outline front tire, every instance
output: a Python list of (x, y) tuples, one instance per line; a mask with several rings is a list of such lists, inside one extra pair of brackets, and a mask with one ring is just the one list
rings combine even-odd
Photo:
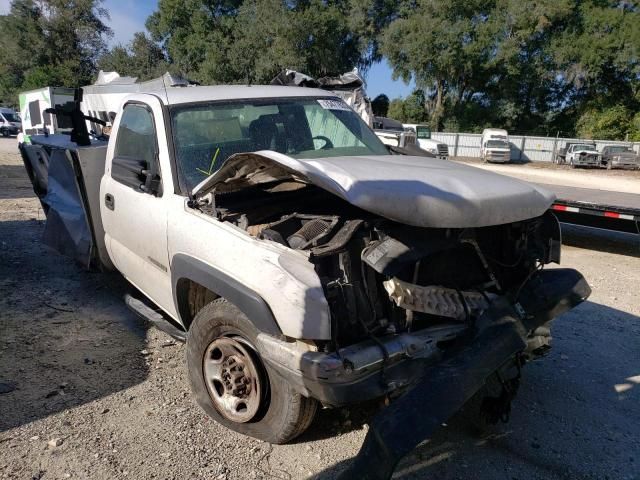
[(191, 388), (200, 407), (217, 422), (234, 431), (271, 443), (280, 444), (288, 442), (305, 431), (313, 421), (318, 403), (295, 392), (290, 384), (262, 361), (255, 347), (258, 330), (238, 308), (223, 299), (217, 299), (201, 309), (196, 316), (188, 333), (186, 358)]

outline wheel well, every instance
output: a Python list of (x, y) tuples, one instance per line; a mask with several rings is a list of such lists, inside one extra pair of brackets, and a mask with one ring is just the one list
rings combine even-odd
[(177, 284), (177, 288), (178, 312), (185, 328), (188, 331), (193, 320), (199, 311), (206, 305), (220, 297), (221, 296), (202, 285), (190, 279), (180, 279)]

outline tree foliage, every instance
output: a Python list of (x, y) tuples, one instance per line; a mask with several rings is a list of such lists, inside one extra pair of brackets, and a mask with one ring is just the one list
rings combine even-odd
[(98, 68), (105, 71), (115, 71), (122, 75), (135, 77), (139, 80), (146, 80), (160, 76), (170, 69), (167, 59), (163, 50), (142, 32), (138, 32), (127, 46), (117, 45), (99, 59), (98, 64)]
[(488, 126), (504, 127), (512, 131), (546, 133), (561, 131), (575, 134), (576, 122), (597, 98), (602, 110), (622, 103), (625, 109), (636, 112), (639, 106), (640, 72), (638, 52), (640, 48), (640, 9), (637, 2), (605, 2), (598, 0), (541, 0), (533, 3), (514, 0), (476, 0), (444, 2), (433, 0), (420, 0), (401, 4), (398, 17), (382, 32), (381, 50), (388, 58), (396, 76), (406, 81), (413, 80), (425, 95), (424, 109), (433, 128), (439, 129), (446, 125), (472, 131)]
[(101, 5), (101, 0), (13, 0), (9, 14), (0, 16), (0, 95), (0, 102), (11, 105), (17, 104), (17, 91), (51, 85), (78, 86), (89, 83), (95, 73), (96, 61), (106, 50), (106, 39), (111, 35), (111, 31), (103, 21), (108, 18), (108, 14)]
[(138, 33), (128, 45), (117, 45), (107, 52), (104, 44), (110, 34), (101, 0), (12, 0), (10, 15), (0, 16), (0, 102), (16, 103), (16, 91), (48, 85), (76, 86), (91, 82), (97, 67), (146, 80), (169, 70), (205, 84), (228, 83), (266, 83), (285, 67), (317, 77), (339, 74), (357, 67), (365, 71), (373, 63), (386, 56), (396, 78), (415, 82), (416, 90), (406, 98), (375, 102), (377, 111), (407, 122), (428, 122), (433, 129), (457, 129), (476, 132), (487, 126), (502, 127), (515, 132), (616, 137), (640, 135), (640, 126), (640, 1), (634, 0), (454, 0), (447, 2), (432, 0), (161, 0), (145, 24), (150, 35)]
[(383, 94), (380, 94), (372, 100), (371, 104), (374, 115), (379, 116), (385, 117), (387, 116), (390, 104), (390, 101), (387, 95)]
[(620, 104), (602, 109), (594, 108), (588, 108), (584, 112), (578, 119), (576, 129), (579, 136), (586, 138), (612, 140), (618, 140), (628, 138), (631, 140), (640, 139), (640, 125), (637, 124), (640, 119), (640, 114), (636, 114), (634, 119), (634, 112), (623, 105)]
[(259, 0), (236, 1), (226, 0), (160, 0), (157, 11), (147, 20), (147, 27), (153, 39), (163, 46), (174, 64), (189, 77), (204, 83), (267, 83), (281, 70), (287, 68), (296, 69), (316, 77), (339, 74), (358, 66), (366, 68), (377, 57), (373, 30), (380, 20), (378, 14), (391, 8), (384, 2), (301, 0), (303, 1)]

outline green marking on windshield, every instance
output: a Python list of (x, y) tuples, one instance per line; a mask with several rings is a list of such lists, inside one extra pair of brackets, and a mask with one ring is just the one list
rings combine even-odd
[(220, 149), (221, 148), (217, 148), (215, 153), (212, 159), (209, 170), (207, 171), (204, 170), (199, 168), (196, 168), (197, 171), (205, 175), (206, 176), (210, 176), (213, 172), (216, 160), (218, 156)]

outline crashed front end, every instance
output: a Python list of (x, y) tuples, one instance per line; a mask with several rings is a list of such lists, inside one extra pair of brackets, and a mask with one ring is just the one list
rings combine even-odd
[(597, 152), (585, 150), (586, 151), (579, 151), (575, 153), (573, 161), (574, 165), (577, 166), (596, 167), (600, 166), (600, 156)]
[[(374, 421), (359, 462), (358, 478), (387, 478), (398, 460), (476, 394), (487, 389), (488, 415), (493, 422), (506, 414), (517, 386), (522, 365), (550, 349), (550, 321), (589, 297), (590, 289), (578, 271), (543, 267), (560, 261), (560, 225), (548, 209), (554, 198), (528, 185), (502, 177), (483, 177), (485, 173), (472, 167), (458, 167), (433, 159), (394, 157), (321, 160), (297, 162), (282, 155), (260, 152), (228, 160), (217, 176), (199, 187), (207, 193), (194, 202), (202, 211), (239, 227), (258, 239), (279, 244), (308, 258), (319, 278), (331, 313), (330, 340), (305, 339), (313, 348), (301, 347), (301, 342), (260, 333), (257, 348), (262, 358), (302, 394), (317, 399), (327, 406), (339, 406), (386, 396), (397, 399)], [(485, 388), (494, 377), (499, 379), (497, 390)], [(421, 417), (426, 410), (434, 414)]]
[[(422, 378), (427, 367), (437, 364), (471, 346), (497, 324), (508, 324), (519, 340), (496, 368), (511, 359), (513, 364), (545, 353), (550, 346), (549, 321), (584, 300), (589, 294), (588, 286), (576, 271), (565, 269), (541, 270), (545, 264), (559, 261), (559, 233), (557, 221), (550, 212), (540, 217), (514, 224), (472, 229), (428, 229), (403, 226), (393, 222), (307, 215), (290, 216), (281, 224), (264, 226), (258, 235), (264, 238), (283, 239), (297, 248), (307, 250), (322, 283), (331, 311), (332, 340), (321, 344), (317, 352), (291, 351), (291, 343), (261, 334), (258, 347), (265, 359), (303, 393), (333, 407), (402, 392)], [(317, 241), (322, 235), (327, 241)]]

